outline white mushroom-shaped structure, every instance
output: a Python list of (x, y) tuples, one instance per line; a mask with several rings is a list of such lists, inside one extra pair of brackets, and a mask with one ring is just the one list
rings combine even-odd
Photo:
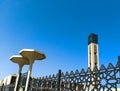
[(10, 60), (13, 62), (18, 64), (19, 65), (19, 69), (16, 81), (14, 91), (17, 91), (18, 87), (18, 83), (20, 78), (22, 69), (24, 65), (29, 65), (29, 60), (26, 58), (20, 55), (14, 55), (10, 57)]
[(27, 79), (25, 89), (25, 91), (28, 91), (28, 85), (31, 74), (32, 70), (32, 66), (35, 60), (41, 60), (46, 58), (45, 54), (41, 52), (37, 51), (33, 49), (22, 49), (19, 53), (20, 55), (28, 59), (29, 60), (29, 64), (30, 66), (29, 67)]

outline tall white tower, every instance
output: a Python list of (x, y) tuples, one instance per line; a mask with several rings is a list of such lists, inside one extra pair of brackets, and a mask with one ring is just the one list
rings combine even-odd
[(98, 67), (99, 67), (99, 58), (98, 45), (98, 36), (97, 35), (92, 33), (92, 35), (91, 33), (88, 37), (88, 66), (91, 70), (92, 72), (95, 66)]

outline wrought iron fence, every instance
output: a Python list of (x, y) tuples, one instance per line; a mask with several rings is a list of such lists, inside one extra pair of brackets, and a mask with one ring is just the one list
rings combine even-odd
[[(103, 65), (101, 65), (99, 69), (96, 66), (92, 72), (89, 67), (86, 71), (83, 68), (81, 71), (77, 70), (75, 72), (73, 71), (64, 73), (59, 70), (58, 74), (55, 75), (37, 78), (31, 78), (29, 85), (29, 91), (119, 91), (118, 88), (120, 88), (120, 61), (114, 66), (113, 67), (112, 63), (108, 63), (110, 64), (106, 67)], [(23, 82), (22, 80), (21, 82)]]
[[(79, 70), (68, 72), (64, 73), (59, 70), (59, 72), (55, 75), (50, 75), (45, 77), (35, 78), (31, 78), (29, 83), (29, 87), (28, 91), (120, 91), (120, 90), (117, 89), (120, 88), (120, 61), (118, 61), (118, 62), (115, 66), (111, 63), (110, 62), (106, 68), (104, 65), (101, 65), (99, 69), (96, 66), (93, 71), (89, 70), (91, 69), (89, 68), (86, 70), (83, 69), (79, 71)], [(26, 82), (26, 79), (27, 75), (21, 75), (21, 79), (20, 80), (19, 85), (18, 87), (24, 91), (25, 86)], [(8, 85), (10, 86), (5, 86), (2, 91), (13, 91), (13, 87), (15, 86), (11, 85)], [(8, 90), (8, 89), (12, 89), (12, 90)]]

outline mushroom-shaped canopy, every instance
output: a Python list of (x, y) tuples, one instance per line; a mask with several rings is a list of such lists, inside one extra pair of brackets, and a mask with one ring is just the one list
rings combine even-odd
[(11, 61), (20, 65), (29, 65), (29, 60), (26, 58), (20, 55), (14, 55), (10, 57), (10, 59)]
[(18, 53), (21, 55), (26, 58), (30, 60), (41, 60), (45, 58), (46, 58), (45, 54), (41, 52), (37, 51), (33, 49), (23, 49)]

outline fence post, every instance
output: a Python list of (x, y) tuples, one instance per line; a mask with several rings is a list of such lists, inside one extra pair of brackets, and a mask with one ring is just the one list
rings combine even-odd
[(118, 67), (119, 69), (119, 75), (120, 77), (120, 56), (118, 56), (118, 61), (116, 67)]
[(61, 74), (61, 70), (59, 70), (58, 73), (58, 81), (57, 86), (57, 90), (60, 91), (60, 86)]

